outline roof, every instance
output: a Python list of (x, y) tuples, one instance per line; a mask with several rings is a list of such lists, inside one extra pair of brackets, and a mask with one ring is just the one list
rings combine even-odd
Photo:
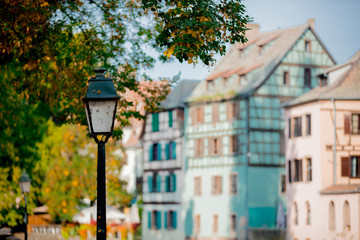
[(334, 185), (320, 191), (320, 194), (324, 195), (339, 194), (353, 194), (360, 193), (360, 185), (356, 184), (350, 184), (346, 185)]
[(284, 104), (285, 108), (306, 103), (319, 100), (329, 100), (333, 99), (338, 100), (360, 100), (360, 50), (350, 58), (346, 63), (326, 69), (323, 73), (319, 74), (328, 78), (335, 75), (329, 84), (325, 86), (318, 86), (307, 93), (299, 97)]
[[(205, 99), (217, 100), (242, 96), (242, 97), (251, 96), (267, 79), (281, 62), (286, 55), (303, 35), (309, 29), (319, 39), (312, 29), (312, 24), (310, 21), (306, 24), (267, 32), (260, 32), (258, 28), (253, 23), (253, 29), (247, 33), (248, 42), (244, 44), (238, 43), (231, 47), (227, 53), (216, 66), (207, 78), (199, 84), (187, 102), (196, 102)], [(252, 75), (251, 79), (248, 79), (246, 84), (220, 84), (211, 89), (206, 88), (207, 81), (210, 81), (220, 77), (223, 78), (228, 78), (233, 74), (241, 75), (251, 73)], [(260, 53), (261, 49), (264, 49), (264, 53)], [(327, 51), (331, 59), (335, 62)], [(326, 52), (326, 48), (323, 46)]]
[(196, 80), (181, 80), (174, 88), (169, 94), (166, 99), (160, 104), (160, 108), (163, 108), (164, 110), (178, 108), (184, 108), (186, 99), (190, 96), (191, 92), (196, 88), (200, 81)]

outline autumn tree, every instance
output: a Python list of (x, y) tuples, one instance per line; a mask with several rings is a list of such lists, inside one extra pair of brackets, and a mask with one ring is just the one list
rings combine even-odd
[[(139, 88), (139, 76), (133, 73), (153, 67), (155, 59), (146, 53), (145, 49), (154, 49), (160, 53), (160, 59), (164, 61), (175, 59), (192, 63), (201, 62), (210, 66), (214, 61), (214, 53), (224, 54), (226, 43), (245, 42), (246, 24), (249, 18), (245, 14), (245, 9), (240, 0), (227, 1), (199, 0), (74, 0), (5, 0), (1, 2), (0, 15), (0, 94), (0, 131), (3, 135), (0, 139), (0, 168), (2, 180), (0, 187), (0, 224), (13, 225), (22, 218), (12, 200), (21, 195), (17, 187), (19, 170), (26, 169), (34, 181), (33, 192), (30, 198), (30, 203), (40, 203), (42, 198), (42, 182), (40, 178), (42, 170), (36, 168), (41, 158), (36, 144), (42, 140), (50, 119), (58, 125), (69, 123), (85, 125), (86, 121), (81, 101), (86, 89), (87, 79), (92, 73), (92, 69), (99, 66), (108, 67), (110, 75), (114, 78), (117, 91), (122, 94), (129, 90), (134, 90), (142, 96), (148, 96), (150, 90)], [(116, 139), (121, 136), (123, 126), (127, 124), (130, 117), (140, 118), (144, 117), (135, 109), (129, 107), (133, 103), (121, 98), (117, 115), (118, 125), (114, 132)], [(170, 85), (166, 84), (159, 88), (151, 91), (152, 97), (146, 97), (145, 111), (154, 111), (170, 90)], [(149, 80), (146, 75), (140, 77)]]

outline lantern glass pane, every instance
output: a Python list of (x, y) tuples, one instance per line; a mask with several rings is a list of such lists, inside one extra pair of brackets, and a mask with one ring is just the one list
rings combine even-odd
[(89, 101), (89, 106), (94, 134), (103, 133), (110, 133), (112, 129), (113, 125), (115, 108), (116, 106), (116, 101), (114, 100), (110, 100), (106, 101)]
[(30, 185), (31, 181), (24, 181), (19, 183), (20, 187), (22, 193), (29, 193), (30, 191)]
[(92, 131), (90, 122), (88, 110), (87, 105), (89, 103), (86, 103), (85, 109), (87, 121), (88, 122), (88, 126), (90, 134), (92, 134)]

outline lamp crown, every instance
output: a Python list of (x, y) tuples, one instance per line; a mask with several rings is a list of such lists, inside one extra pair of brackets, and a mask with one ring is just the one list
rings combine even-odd
[(105, 68), (100, 67), (102, 68), (97, 68), (93, 70), (96, 74), (96, 76), (104, 76), (106, 71), (108, 70)]
[(26, 171), (23, 171), (23, 172), (20, 178), (20, 182), (31, 181), (30, 177), (29, 176)]

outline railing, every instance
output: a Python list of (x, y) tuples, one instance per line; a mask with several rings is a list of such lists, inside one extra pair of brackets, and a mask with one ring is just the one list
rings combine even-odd
[(34, 233), (42, 234), (47, 235), (47, 234), (60, 235), (61, 233), (61, 225), (42, 225), (38, 226), (31, 226), (31, 231)]

